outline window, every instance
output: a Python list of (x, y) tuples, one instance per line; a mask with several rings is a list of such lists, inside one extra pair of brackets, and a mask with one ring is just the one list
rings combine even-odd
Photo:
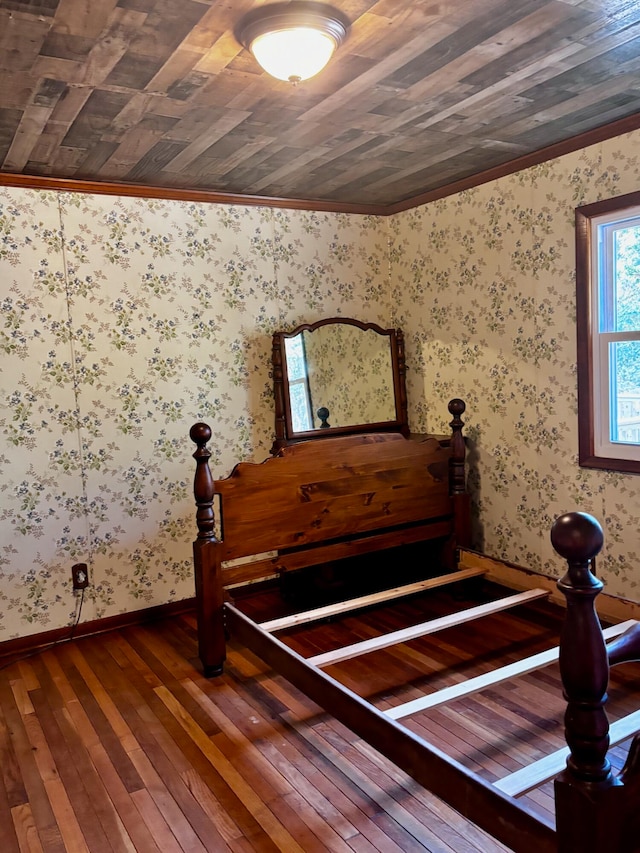
[(640, 473), (640, 192), (578, 208), (576, 214), (579, 443), (580, 464), (584, 466)]

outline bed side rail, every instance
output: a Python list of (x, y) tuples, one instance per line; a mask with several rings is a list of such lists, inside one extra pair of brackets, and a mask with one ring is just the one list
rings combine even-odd
[(306, 695), (402, 769), (420, 784), (514, 851), (521, 853), (556, 853), (554, 830), (543, 817), (534, 815), (525, 805), (517, 802), (471, 771), (427, 742), (312, 664), (254, 622), (232, 605), (227, 605), (228, 618), (232, 634)]

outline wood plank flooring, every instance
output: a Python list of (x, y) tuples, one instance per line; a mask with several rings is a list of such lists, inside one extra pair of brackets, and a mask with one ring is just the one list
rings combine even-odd
[[(231, 644), (225, 674), (219, 679), (204, 680), (197, 665), (194, 615), (187, 615), (59, 645), (0, 669), (0, 843), (2, 852), (178, 853), (358, 851), (456, 853), (495, 853), (506, 850), (420, 787), (237, 644)], [(329, 667), (330, 672), (383, 709), (557, 644), (559, 615), (552, 605), (535, 604)], [(496, 779), (563, 745), (561, 689), (554, 666), (408, 719), (409, 726), (488, 779)], [(365, 640), (383, 630), (395, 630), (467, 606), (440, 589), (375, 611), (368, 610), (337, 621), (289, 631), (287, 641), (305, 655), (327, 652), (341, 643)], [(611, 686), (610, 719), (640, 707), (637, 666), (619, 667)], [(286, 610), (276, 593), (239, 602), (243, 609), (273, 619)], [(552, 807), (549, 784), (527, 796), (536, 809), (547, 814)], [(625, 754), (621, 745), (613, 756), (618, 765)]]

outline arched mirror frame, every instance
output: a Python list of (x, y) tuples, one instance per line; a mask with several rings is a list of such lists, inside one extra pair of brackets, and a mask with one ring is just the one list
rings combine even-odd
[[(289, 332), (281, 331), (274, 333), (272, 343), (272, 356), (275, 408), (275, 439), (271, 453), (275, 453), (283, 447), (297, 442), (348, 434), (363, 434), (375, 432), (399, 432), (408, 437), (409, 433), (406, 386), (406, 372), (403, 333), (398, 329), (385, 329), (374, 323), (366, 323), (350, 318), (334, 317), (307, 324), (301, 324)], [(363, 331), (371, 330), (380, 335), (388, 338), (391, 362), (394, 402), (396, 415), (396, 419), (371, 423), (321, 428), (300, 432), (293, 431), (286, 354), (286, 340), (306, 331), (312, 332), (317, 329), (332, 324), (351, 325)]]

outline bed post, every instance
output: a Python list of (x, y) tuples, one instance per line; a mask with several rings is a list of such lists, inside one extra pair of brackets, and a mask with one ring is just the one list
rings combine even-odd
[(567, 606), (560, 641), (560, 669), (567, 706), (565, 717), (565, 735), (570, 752), (566, 768), (555, 780), (556, 818), (559, 853), (618, 853), (624, 849), (623, 810), (624, 787), (613, 774), (607, 756), (609, 744), (609, 725), (604, 706), (607, 700), (609, 669), (606, 648), (594, 602), (604, 585), (591, 572), (592, 560), (600, 552), (603, 542), (603, 531), (595, 518), (584, 513), (574, 512), (559, 517), (552, 526), (551, 541), (558, 554), (568, 561), (568, 571), (558, 582), (558, 588), (566, 596)]
[(452, 417), (450, 425), (452, 431), (451, 442), (451, 454), (449, 462), (449, 492), (453, 501), (454, 524), (454, 548), (468, 547), (470, 543), (470, 500), (466, 484), (466, 448), (465, 441), (462, 431), (464, 424), (461, 417), (467, 407), (463, 400), (457, 398), (450, 401), (448, 405), (448, 410)]
[(213, 507), (214, 483), (209, 466), (210, 451), (205, 447), (212, 434), (209, 425), (197, 422), (190, 430), (190, 438), (198, 446), (192, 457), (196, 460), (196, 470), (194, 480), (194, 495), (197, 508), (196, 519), (199, 534), (193, 544), (196, 595), (199, 654), (206, 678), (222, 674), (226, 651), (223, 615), (224, 592), (221, 577), (218, 543), (214, 530), (215, 522)]

